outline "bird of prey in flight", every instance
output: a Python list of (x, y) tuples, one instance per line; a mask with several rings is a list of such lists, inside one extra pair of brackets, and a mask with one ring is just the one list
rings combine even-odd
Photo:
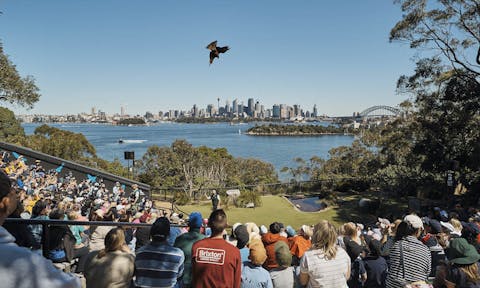
[(208, 44), (206, 48), (210, 50), (210, 54), (209, 56), (210, 58), (209, 63), (212, 64), (215, 58), (219, 58), (219, 54), (222, 53), (224, 53), (230, 49), (228, 46), (221, 47), (217, 47), (217, 41), (214, 41), (209, 44)]

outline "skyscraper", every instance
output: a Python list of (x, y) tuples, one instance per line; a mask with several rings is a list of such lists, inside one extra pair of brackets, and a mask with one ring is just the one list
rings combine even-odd
[(236, 99), (232, 101), (234, 102), (233, 103), (232, 112), (234, 115), (238, 115), (239, 114), (238, 111), (238, 100)]
[(275, 118), (280, 118), (280, 105), (275, 104), (274, 106), (273, 104), (272, 111), (272, 117)]
[(254, 108), (254, 100), (253, 98), (249, 98), (248, 101), (248, 108), (247, 113), (249, 116), (253, 116)]
[(313, 112), (312, 117), (314, 118), (318, 117), (318, 112), (316, 104), (313, 106)]

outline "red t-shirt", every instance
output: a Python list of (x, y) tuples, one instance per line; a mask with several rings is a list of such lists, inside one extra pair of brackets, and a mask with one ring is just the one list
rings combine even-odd
[(220, 238), (208, 238), (195, 242), (192, 248), (192, 286), (200, 288), (207, 287), (218, 287), (239, 288), (241, 283), (241, 258), (239, 249)]

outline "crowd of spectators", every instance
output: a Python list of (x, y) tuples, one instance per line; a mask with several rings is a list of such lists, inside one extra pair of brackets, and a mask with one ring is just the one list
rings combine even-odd
[[(137, 187), (132, 187), (134, 192), (127, 196), (119, 183), (110, 193), (101, 182), (95, 182), (90, 179), (78, 181), (72, 176), (59, 177), (57, 171), (44, 171), (40, 162), (28, 166), (21, 157), (0, 158), (0, 275), (3, 287), (80, 287), (82, 278), (88, 287), (341, 287), (480, 287), (480, 212), (474, 208), (465, 209), (459, 202), (449, 209), (433, 207), (420, 213), (406, 213), (400, 217), (379, 218), (376, 223), (346, 223), (338, 227), (322, 219), (315, 226), (305, 225), (296, 228), (277, 222), (259, 226), (253, 222), (228, 225), (227, 214), (221, 209), (215, 209), (206, 219), (198, 212), (193, 212), (184, 220), (182, 214), (170, 213), (156, 209)], [(74, 225), (53, 225), (48, 231), (47, 242), (43, 237), (42, 225), (27, 225), (10, 222), (4, 223), (6, 218), (51, 219), (78, 221), (112, 221), (112, 226)], [(61, 272), (53, 263), (68, 263), (75, 274)], [(118, 226), (119, 222), (152, 224), (140, 227)]]

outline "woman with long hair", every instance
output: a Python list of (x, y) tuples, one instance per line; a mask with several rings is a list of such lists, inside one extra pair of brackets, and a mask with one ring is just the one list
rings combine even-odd
[(108, 288), (106, 287), (127, 288), (129, 287), (134, 273), (134, 264), (135, 258), (131, 253), (125, 242), (125, 234), (123, 229), (119, 228), (113, 228), (106, 234), (104, 242), (105, 248), (99, 251), (94, 251), (89, 254), (85, 266), (85, 270), (84, 274), (87, 282), (87, 287)]
[(480, 255), (476, 250), (474, 246), (467, 242), (467, 240), (463, 238), (458, 238), (452, 241), (446, 251), (449, 263), (445, 265), (440, 265), (437, 269), (436, 277), (434, 283), (435, 287), (450, 287), (467, 288), (480, 287)]
[(337, 245), (337, 235), (336, 228), (325, 220), (315, 225), (312, 240), (312, 248), (305, 252), (300, 262), (300, 272), (299, 279), (301, 284), (310, 287), (323, 287), (342, 288), (347, 287), (347, 281), (350, 277), (350, 259), (344, 249)]
[[(89, 231), (90, 229), (90, 240), (89, 251), (96, 251), (104, 249), (104, 240), (107, 233), (113, 228), (110, 226), (95, 226), (91, 225)], [(91, 216), (90, 221), (109, 221), (109, 222), (113, 221), (113, 217), (106, 217), (109, 215), (104, 213), (102, 209), (97, 209)]]

